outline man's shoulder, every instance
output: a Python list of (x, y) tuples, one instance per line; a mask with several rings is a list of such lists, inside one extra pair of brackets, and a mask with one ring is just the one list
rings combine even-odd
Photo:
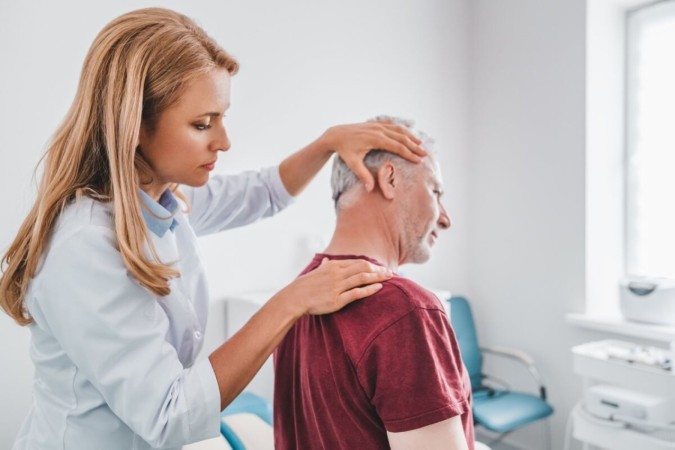
[(335, 314), (340, 317), (350, 321), (365, 321), (370, 323), (371, 327), (376, 324), (386, 326), (390, 323), (397, 320), (411, 312), (417, 309), (427, 309), (444, 311), (442, 304), (434, 294), (420, 285), (406, 278), (396, 276), (382, 283), (382, 289), (368, 297), (353, 303)]
[[(397, 298), (401, 301), (406, 302), (412, 307), (419, 308), (444, 310), (440, 301), (435, 294), (412, 280), (402, 277), (396, 276), (384, 283), (382, 291), (386, 294), (392, 297)], [(389, 287), (385, 292), (385, 287)]]
[[(399, 276), (395, 276), (384, 282), (381, 290), (365, 299), (354, 303), (344, 310), (348, 311), (359, 305), (358, 309), (379, 309), (385, 301), (387, 304), (386, 311), (393, 315), (403, 312), (406, 313), (416, 308), (433, 309), (444, 309), (437, 296), (417, 283), (404, 277)], [(360, 255), (329, 255), (320, 253), (315, 255), (310, 262), (301, 273), (301, 275), (315, 270), (321, 263), (322, 259), (326, 258), (331, 259), (363, 259), (372, 263), (379, 264), (378, 262), (368, 257)], [(358, 315), (364, 312), (358, 311)]]
[(442, 305), (435, 295), (418, 284), (401, 277), (395, 277), (383, 283), (382, 289), (369, 297), (356, 301), (332, 315), (343, 337), (354, 356), (360, 354), (369, 343), (383, 332), (393, 326), (407, 316), (417, 311), (424, 310), (444, 312)]

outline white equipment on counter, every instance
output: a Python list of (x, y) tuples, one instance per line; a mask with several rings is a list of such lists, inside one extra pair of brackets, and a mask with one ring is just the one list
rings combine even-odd
[(645, 346), (618, 340), (604, 340), (579, 345), (572, 348), (575, 372), (583, 377), (584, 383), (583, 398), (571, 413), (573, 436), (577, 439), (603, 449), (620, 450), (675, 450), (675, 372), (672, 365), (672, 352), (661, 348)]
[(629, 276), (624, 278), (620, 281), (620, 306), (622, 314), (626, 320), (664, 325), (675, 325), (675, 280), (667, 278), (654, 278)]
[(628, 423), (637, 422), (653, 423), (657, 427), (661, 425), (667, 427), (675, 421), (675, 398), (670, 398), (648, 394), (610, 385), (599, 384), (589, 387), (584, 395), (583, 404), (587, 412), (600, 419), (620, 421)]

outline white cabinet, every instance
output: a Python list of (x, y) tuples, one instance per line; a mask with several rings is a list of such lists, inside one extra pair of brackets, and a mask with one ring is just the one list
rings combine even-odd
[[(627, 348), (633, 344), (620, 341), (605, 340), (580, 345), (573, 348), (574, 371), (584, 378), (584, 398), (588, 398), (588, 391), (592, 386), (600, 384), (609, 385), (640, 393), (661, 397), (675, 401), (675, 372), (670, 369), (615, 357), (609, 349)], [(626, 426), (623, 422), (606, 420), (587, 412), (582, 402), (572, 411), (573, 429), (573, 436), (586, 444), (585, 448), (616, 450), (675, 450), (675, 430), (647, 429), (636, 426)], [(664, 354), (668, 356), (669, 352), (663, 349)]]

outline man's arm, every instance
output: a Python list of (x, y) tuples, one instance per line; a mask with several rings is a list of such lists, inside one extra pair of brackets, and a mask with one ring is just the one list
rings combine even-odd
[[(465, 450), (473, 447), (473, 432), (464, 429), (462, 419), (470, 420), (471, 408), (469, 380), (464, 371), (460, 351), (444, 310), (434, 303), (432, 307), (419, 306), (398, 319), (382, 332), (371, 342), (356, 366), (361, 386), (388, 431), (387, 438), (393, 449), (436, 448)], [(382, 292), (394, 306), (402, 289), (395, 281), (391, 283), (383, 283)]]
[(387, 436), (392, 450), (406, 450), (423, 448), (427, 450), (467, 450), (468, 448), (460, 416), (454, 416), (454, 417), (420, 428), (408, 431), (395, 433), (391, 432), (387, 432)]

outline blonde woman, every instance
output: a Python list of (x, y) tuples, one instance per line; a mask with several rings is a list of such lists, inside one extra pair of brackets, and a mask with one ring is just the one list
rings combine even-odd
[(237, 73), (238, 64), (189, 18), (169, 10), (153, 8), (129, 12), (108, 24), (96, 38), (86, 57), (75, 101), (48, 148), (37, 200), (3, 259), (0, 298), (0, 306), (21, 325), (28, 325), (31, 332), (31, 356), (35, 366), (33, 406), (16, 440), (15, 449), (115, 449), (180, 448), (183, 444), (218, 436), (220, 411), (245, 387), (296, 320), (303, 315), (329, 313), (377, 291), (391, 274), (364, 261), (325, 261), (318, 270), (297, 279), (273, 296), (241, 330), (204, 360), (195, 363), (205, 329), (208, 294), (195, 237), (243, 225), (276, 213), (288, 205), (336, 151), (371, 189), (373, 179), (361, 160), (371, 148), (385, 148), (416, 162), (425, 153), (406, 129), (391, 123), (366, 123), (331, 127), (322, 136), (275, 167), (234, 176), (209, 176), (220, 152), (231, 148), (222, 120), (230, 104), (230, 77)]

